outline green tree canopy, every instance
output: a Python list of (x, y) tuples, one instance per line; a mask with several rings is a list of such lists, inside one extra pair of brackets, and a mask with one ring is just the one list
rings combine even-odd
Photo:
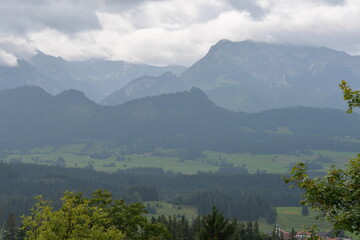
[(307, 168), (305, 164), (299, 163), (292, 169), (290, 178), (286, 179), (286, 182), (292, 182), (305, 191), (303, 197), (302, 203), (311, 207), (319, 212), (319, 217), (326, 219), (333, 225), (335, 231), (346, 230), (358, 234), (360, 233), (360, 154), (356, 158), (350, 159), (345, 170), (339, 169), (334, 166), (330, 168), (325, 176), (320, 178), (311, 178), (307, 173)]
[(109, 240), (114, 239), (120, 240), (125, 239), (143, 240), (147, 239), (158, 240), (169, 239), (169, 234), (165, 228), (160, 224), (154, 224), (149, 222), (143, 214), (146, 213), (143, 205), (138, 203), (128, 205), (122, 200), (113, 200), (110, 192), (98, 190), (89, 198), (80, 193), (69, 192), (65, 192), (62, 199), (63, 203), (59, 210), (54, 210), (50, 201), (46, 201), (40, 196), (37, 197), (37, 202), (31, 210), (31, 215), (23, 218), (23, 228), (25, 232), (25, 239), (32, 240), (42, 240), (48, 239), (57, 240), (69, 239), (73, 240), (78, 239), (95, 239), (100, 240), (105, 239)]
[(360, 107), (360, 91), (351, 90), (353, 89), (348, 85), (346, 81), (342, 80), (342, 81), (339, 85), (343, 92), (343, 96), (344, 100), (346, 100), (348, 104), (348, 108), (347, 113), (352, 113), (353, 108), (356, 107)]

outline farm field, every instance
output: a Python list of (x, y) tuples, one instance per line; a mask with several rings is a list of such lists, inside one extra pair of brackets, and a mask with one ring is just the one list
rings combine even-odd
[[(202, 157), (194, 160), (190, 159), (181, 159), (175, 156), (155, 156), (150, 153), (144, 153), (123, 155), (120, 160), (117, 154), (123, 150), (119, 148), (112, 148), (108, 149), (104, 144), (98, 143), (90, 146), (83, 144), (75, 144), (56, 148), (50, 146), (32, 149), (26, 152), (14, 152), (0, 153), (0, 159), (7, 162), (21, 162), (83, 168), (90, 167), (100, 171), (113, 172), (119, 169), (125, 169), (141, 167), (150, 167), (161, 168), (165, 171), (169, 171), (178, 172), (186, 174), (194, 174), (199, 171), (206, 172), (214, 172), (218, 171), (220, 167), (246, 167), (250, 173), (255, 173), (258, 171), (265, 171), (268, 173), (278, 173), (280, 174), (288, 172), (292, 164), (302, 161), (303, 162), (320, 164), (321, 168), (317, 170), (321, 172), (333, 164), (343, 168), (349, 158), (356, 156), (356, 153), (352, 152), (314, 151), (304, 154), (263, 154), (255, 155), (248, 153), (225, 153), (209, 151), (203, 151)], [(95, 153), (106, 153), (107, 155), (101, 159), (89, 157)], [(331, 160), (328, 162), (317, 162), (318, 157), (325, 157)]]
[[(319, 220), (315, 220), (316, 212), (310, 209), (309, 210), (309, 216), (302, 216), (301, 212), (302, 208), (300, 207), (277, 207), (276, 209), (278, 214), (277, 219), (277, 223), (280, 227), (282, 229), (286, 231), (291, 231), (293, 227), (297, 231), (304, 229), (302, 226), (306, 226), (317, 225), (320, 231), (330, 231), (331, 227), (329, 223)], [(264, 231), (270, 231), (274, 229), (274, 225), (269, 225), (264, 219), (260, 219), (259, 224), (260, 228)]]
[[(294, 229), (299, 231), (302, 230), (304, 225), (306, 226), (317, 225), (320, 231), (330, 231), (331, 227), (329, 223), (318, 220), (315, 219), (316, 214), (313, 210), (309, 209), (309, 216), (302, 216), (301, 212), (302, 208), (300, 207), (278, 207), (276, 208), (278, 215), (276, 224), (280, 225), (280, 228), (286, 231), (290, 231), (294, 226)], [(179, 217), (183, 215), (190, 221), (197, 216), (197, 212), (195, 207), (191, 206), (179, 205), (175, 205), (171, 204), (161, 201), (155, 202), (149, 202), (150, 206), (156, 210), (156, 214), (148, 214), (149, 217), (156, 217), (162, 215), (167, 216), (174, 215)], [(261, 230), (265, 232), (272, 231), (275, 224), (268, 224), (265, 219), (261, 218), (258, 222)], [(145, 207), (147, 204), (145, 202)], [(160, 206), (162, 207), (155, 207)]]
[(156, 214), (152, 213), (147, 214), (148, 217), (157, 217), (163, 215), (167, 217), (167, 216), (174, 215), (178, 217), (184, 216), (190, 221), (191, 221), (197, 217), (197, 212), (196, 207), (192, 206), (184, 205), (176, 205), (162, 201), (150, 201), (152, 202), (148, 202), (144, 203), (145, 206), (150, 205), (150, 207), (156, 210)]
[(214, 161), (216, 162), (219, 157), (226, 159), (226, 162), (234, 164), (234, 166), (240, 166), (245, 165), (249, 172), (250, 173), (254, 173), (258, 170), (266, 170), (267, 173), (284, 173), (288, 172), (290, 168), (290, 164), (293, 164), (297, 162), (312, 162), (321, 156), (324, 157), (328, 157), (334, 161), (330, 163), (322, 163), (323, 169), (327, 169), (329, 167), (333, 164), (340, 167), (344, 167), (349, 158), (355, 157), (358, 153), (350, 152), (319, 151), (312, 151), (312, 154), (263, 154), (255, 155), (248, 153), (240, 153), (232, 154), (215, 152), (209, 151), (204, 151), (210, 161)]

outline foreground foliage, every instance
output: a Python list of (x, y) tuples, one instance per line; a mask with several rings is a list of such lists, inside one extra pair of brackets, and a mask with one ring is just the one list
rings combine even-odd
[(199, 216), (192, 221), (191, 223), (183, 217), (179, 220), (174, 216), (169, 216), (167, 219), (165, 216), (161, 216), (156, 219), (152, 217), (152, 222), (159, 222), (165, 225), (171, 234), (171, 240), (269, 240), (274, 239), (270, 236), (260, 232), (259, 226), (257, 222), (248, 222), (246, 223), (235, 220), (230, 220), (224, 216), (222, 212), (213, 207), (211, 213), (204, 216)]
[[(307, 169), (306, 165), (302, 163), (298, 163), (292, 170), (290, 178), (285, 179), (286, 182), (292, 182), (305, 191), (303, 197), (302, 203), (311, 207), (319, 212), (319, 217), (326, 219), (333, 225), (335, 232), (340, 232), (342, 229), (356, 234), (360, 234), (360, 153), (358, 156), (352, 159), (350, 159), (345, 170), (339, 169), (334, 166), (330, 168), (325, 176), (320, 178), (310, 178), (307, 173)], [(343, 80), (339, 85), (343, 92), (343, 98), (347, 101), (348, 107), (347, 113), (352, 113), (354, 107), (360, 107), (360, 91), (354, 91), (348, 86), (347, 82)]]
[(25, 239), (30, 240), (34, 240), (51, 239), (55, 240), (59, 239), (96, 239), (100, 240), (105, 239), (109, 240), (114, 239), (125, 239), (142, 240), (149, 239), (158, 240), (169, 239), (169, 234), (162, 224), (154, 223), (149, 222), (143, 215), (146, 212), (143, 206), (139, 203), (127, 205), (123, 200), (113, 200), (110, 192), (98, 190), (89, 199), (80, 193), (66, 192), (62, 199), (63, 203), (60, 209), (56, 210), (51, 206), (51, 202), (44, 200), (41, 196), (37, 197), (38, 201), (35, 206), (31, 211), (31, 215), (23, 218), (23, 224), (22, 228), (25, 232)]
[(347, 101), (348, 107), (347, 113), (352, 113), (354, 107), (360, 107), (360, 91), (352, 90), (352, 88), (348, 85), (346, 81), (342, 80), (341, 84), (339, 84), (339, 85), (343, 92), (343, 99)]
[(174, 216), (167, 218), (161, 216), (157, 218), (152, 218), (150, 222), (145, 216), (146, 211), (141, 203), (127, 204), (122, 200), (113, 200), (111, 194), (106, 191), (99, 190), (93, 193), (91, 197), (86, 197), (81, 193), (70, 192), (68, 191), (64, 193), (61, 207), (56, 211), (51, 202), (46, 200), (41, 196), (36, 197), (37, 202), (31, 210), (30, 216), (23, 217), (22, 226), (20, 229), (17, 228), (13, 218), (9, 218), (7, 225), (7, 229), (2, 239), (11, 240), (61, 240), (65, 239), (74, 240), (80, 239), (113, 240), (129, 240), (213, 240), (262, 240), (273, 239), (268, 235), (261, 233), (257, 222), (250, 222), (246, 223), (235, 220), (230, 220), (224, 216), (222, 212), (213, 207), (211, 213), (204, 216), (199, 216), (190, 223), (184, 216), (180, 219)]
[(360, 232), (360, 153), (356, 158), (350, 159), (346, 169), (344, 170), (338, 169), (334, 167), (330, 168), (325, 176), (320, 178), (310, 178), (307, 173), (307, 168), (305, 164), (300, 163), (295, 166), (291, 172), (292, 176), (285, 181), (288, 182), (292, 182), (305, 191), (303, 198), (302, 203), (311, 207), (319, 212), (319, 216), (329, 221), (333, 226), (336, 231), (344, 230), (359, 234)]

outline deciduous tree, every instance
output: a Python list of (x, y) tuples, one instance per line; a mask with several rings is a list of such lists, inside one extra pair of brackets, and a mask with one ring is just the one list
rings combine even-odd
[[(329, 169), (324, 177), (318, 178), (311, 178), (307, 173), (308, 167), (303, 163), (299, 163), (295, 165), (291, 172), (291, 176), (284, 181), (293, 183), (304, 190), (302, 203), (311, 207), (320, 213), (318, 217), (325, 219), (332, 224), (335, 232), (339, 232), (342, 230), (346, 230), (356, 234), (360, 234), (360, 153), (358, 156), (349, 160), (346, 169), (340, 169), (333, 166)], [(344, 79), (339, 85), (343, 92), (344, 99), (348, 104), (348, 113), (352, 113), (353, 107), (360, 107), (360, 91), (355, 91), (350, 88)]]
[(112, 196), (109, 192), (100, 190), (93, 193), (92, 197), (88, 198), (81, 193), (65, 192), (62, 199), (63, 203), (59, 210), (54, 210), (50, 201), (46, 201), (40, 196), (37, 197), (37, 202), (35, 206), (31, 211), (31, 215), (23, 218), (23, 228), (25, 231), (25, 239), (32, 240), (42, 240), (48, 239), (57, 240), (69, 239), (73, 240), (78, 239), (92, 239), (105, 240), (118, 239), (116, 240), (126, 239), (143, 240), (147, 239), (158, 240), (168, 239), (169, 234), (161, 224), (152, 224), (142, 215), (146, 212), (143, 205), (139, 204), (133, 204), (127, 205), (123, 200), (113, 200)]

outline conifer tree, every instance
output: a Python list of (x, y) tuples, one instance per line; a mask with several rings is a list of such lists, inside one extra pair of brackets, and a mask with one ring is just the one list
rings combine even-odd
[(16, 240), (18, 239), (17, 234), (18, 236), (18, 230), (19, 232), (16, 222), (15, 215), (11, 213), (8, 217), (5, 223), (5, 225), (3, 235), (3, 240)]
[(307, 206), (303, 206), (302, 209), (301, 214), (302, 212), (302, 216), (308, 216), (309, 215), (309, 211)]
[(224, 217), (222, 212), (218, 211), (214, 206), (211, 213), (207, 215), (202, 219), (202, 223), (199, 232), (198, 231), (199, 240), (230, 240), (232, 237), (234, 233), (235, 229), (235, 224), (230, 222), (229, 219), (228, 219)]
[(290, 233), (290, 240), (296, 240), (296, 235), (297, 233), (293, 227), (292, 230)]

